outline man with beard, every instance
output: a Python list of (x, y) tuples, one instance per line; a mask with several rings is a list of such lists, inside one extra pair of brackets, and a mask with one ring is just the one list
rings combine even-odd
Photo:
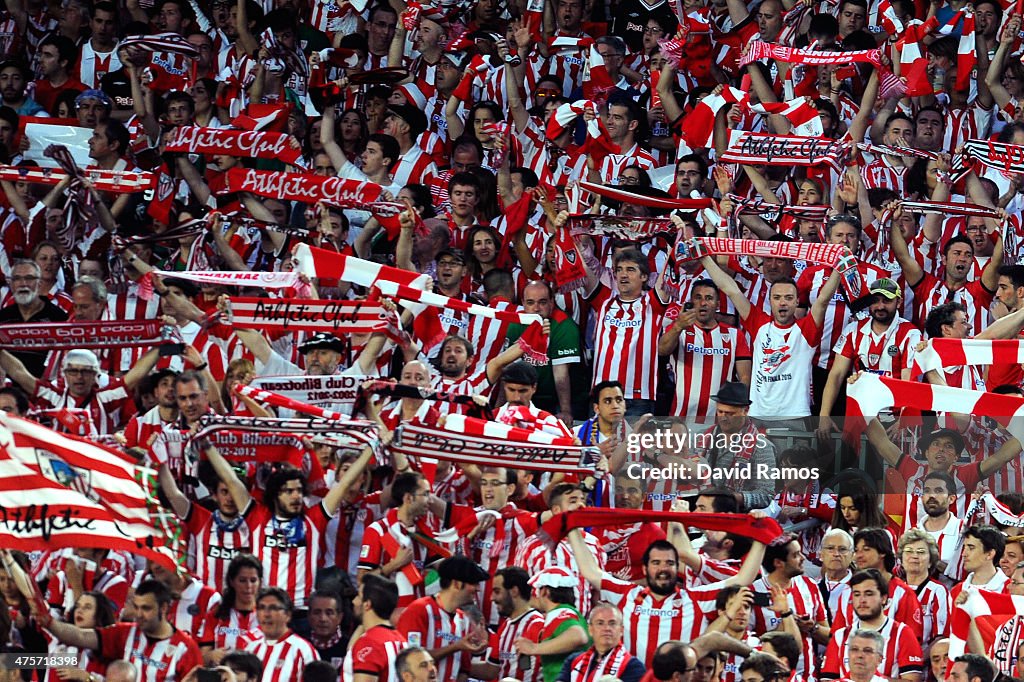
[(119, 442), (127, 449), (139, 448), (136, 454), (144, 454), (154, 438), (165, 428), (173, 428), (179, 417), (175, 392), (175, 379), (178, 373), (169, 369), (162, 369), (146, 377), (157, 404), (144, 414), (133, 416), (120, 434)]
[(898, 315), (903, 295), (897, 282), (887, 277), (873, 281), (868, 288), (872, 298), (868, 308), (871, 318), (861, 321), (855, 320), (846, 326), (839, 340), (832, 349), (832, 363), (821, 399), (818, 433), (824, 439), (836, 427), (830, 416), (846, 380), (852, 371), (867, 371), (885, 376), (906, 380), (910, 380), (910, 367), (913, 361), (914, 350), (921, 339), (921, 332), (914, 324)]
[[(1008, 313), (1013, 313), (1024, 307), (1024, 265), (1013, 264), (1001, 266), (998, 270), (998, 276), (995, 297)], [(994, 388), (1004, 385), (1010, 385), (1019, 386), (1024, 380), (1024, 367), (1019, 363), (1004, 363), (990, 365), (985, 384)]]
[(367, 574), (359, 581), (357, 595), (353, 602), (353, 614), (360, 619), (361, 633), (349, 649), (343, 664), (343, 679), (355, 682), (396, 682), (398, 678), (395, 669), (395, 660), (398, 654), (408, 646), (407, 639), (392, 626), (390, 620), (398, 601), (398, 589), (394, 582), (373, 574)]
[(4, 106), (8, 106), (20, 116), (48, 116), (42, 105), (36, 102), (25, 94), (27, 86), (32, 79), (32, 73), (23, 62), (16, 60), (9, 60), (0, 64), (0, 100)]
[(811, 414), (811, 368), (820, 341), (826, 308), (839, 284), (839, 271), (834, 269), (806, 316), (797, 320), (798, 290), (795, 281), (785, 278), (776, 280), (767, 292), (772, 315), (754, 306), (733, 278), (721, 269), (709, 255), (700, 259), (711, 278), (733, 303), (745, 329), (752, 338), (754, 382), (750, 389), (752, 400), (749, 416), (761, 422), (791, 423), (801, 429), (805, 427), (804, 418)]
[(998, 272), (1003, 260), (1003, 243), (1001, 230), (994, 229), (995, 221), (988, 220), (984, 238), (994, 235), (996, 242), (991, 259), (977, 279), (968, 281), (973, 272), (975, 252), (973, 240), (959, 234), (947, 240), (942, 248), (941, 264), (943, 268), (942, 279), (925, 271), (911, 253), (898, 225), (902, 212), (902, 208), (896, 207), (892, 214), (892, 226), (890, 230), (891, 248), (901, 268), (905, 280), (914, 292), (917, 320), (925, 320), (932, 309), (940, 304), (954, 302), (963, 304), (967, 310), (976, 311), (971, 327), (976, 337), (988, 324), (987, 309), (993, 298), (998, 282)]
[(564, 661), (556, 682), (586, 682), (600, 675), (605, 675), (616, 678), (623, 682), (639, 682), (645, 673), (645, 668), (641, 661), (626, 651), (623, 642), (623, 616), (615, 606), (602, 602), (593, 607), (588, 616), (588, 628), (594, 644), (585, 651), (571, 655)]
[(935, 106), (928, 106), (920, 109), (914, 121), (914, 148), (924, 151), (939, 152), (944, 151), (944, 143), (946, 120), (942, 110)]
[[(9, 283), (13, 293), (14, 303), (0, 309), (0, 324), (23, 324), (39, 322), (62, 322), (68, 319), (67, 313), (39, 292), (42, 274), (40, 266), (33, 260), (16, 260), (11, 270)], [(46, 352), (18, 351), (11, 355), (21, 362), (33, 377), (42, 376), (46, 360)], [(26, 389), (31, 395), (32, 390)]]
[[(440, 360), (440, 373), (433, 376), (431, 386), (435, 390), (488, 396), (493, 385), (497, 383), (505, 367), (522, 357), (523, 351), (519, 345), (515, 344), (487, 363), (485, 370), (469, 374), (468, 369), (472, 366), (475, 355), (472, 343), (460, 336), (448, 336), (441, 344), (438, 356)], [(447, 402), (441, 402), (436, 406), (442, 416), (452, 412), (461, 412), (465, 410), (465, 406)]]
[(490, 669), (484, 677), (488, 679), (501, 679), (510, 677), (527, 682), (538, 682), (542, 679), (540, 663), (533, 657), (520, 655), (514, 644), (521, 638), (534, 642), (539, 641), (544, 624), (544, 615), (531, 606), (532, 588), (529, 582), (530, 576), (524, 569), (514, 566), (506, 566), (495, 573), (491, 586), (493, 602), (501, 619), (497, 631), (497, 646), (492, 647), (488, 662)]
[[(776, 606), (755, 608), (753, 612), (753, 629), (758, 634), (773, 630), (786, 630), (795, 636), (799, 633), (802, 653), (796, 669), (799, 674), (808, 679), (814, 676), (816, 646), (827, 644), (830, 632), (823, 598), (818, 585), (804, 573), (805, 557), (799, 540), (789, 535), (789, 542), (774, 544), (766, 548), (762, 564), (763, 576), (754, 582), (752, 589), (758, 593), (775, 595), (778, 590), (785, 591), (787, 603), (786, 610), (778, 611)], [(794, 622), (799, 631), (792, 630)]]
[(671, 414), (696, 420), (697, 424), (708, 424), (710, 420), (710, 397), (735, 376), (740, 382), (750, 385), (751, 353), (747, 337), (734, 327), (720, 323), (717, 318), (720, 301), (719, 291), (710, 279), (701, 279), (694, 282), (690, 290), (690, 309), (678, 311), (674, 322), (662, 334), (658, 342), (659, 356), (666, 356), (675, 352), (676, 390)]
[[(951, 512), (951, 507), (957, 486), (950, 474), (939, 471), (932, 471), (924, 476), (921, 499), (926, 515), (922, 518), (917, 526), (929, 534), (937, 542), (939, 557), (938, 572), (942, 573), (957, 559), (956, 554), (957, 545), (964, 527), (964, 521)], [(958, 570), (956, 577), (960, 577)]]
[[(704, 613), (712, 609), (714, 596), (723, 586), (732, 585), (745, 586), (751, 584), (757, 575), (765, 547), (761, 542), (754, 542), (738, 573), (722, 582), (710, 586), (684, 587), (679, 578), (678, 553), (672, 544), (666, 541), (656, 541), (649, 546), (644, 557), (645, 584), (637, 584), (616, 578), (600, 568), (593, 553), (584, 542), (579, 530), (569, 532), (568, 538), (581, 574), (594, 588), (601, 591), (601, 598), (617, 606), (623, 613), (626, 650), (637, 657), (649, 668), (657, 644), (672, 639), (687, 641), (695, 639), (703, 632), (705, 623)], [(760, 518), (761, 512), (752, 512), (752, 516)]]
[(171, 682), (183, 680), (191, 671), (202, 664), (202, 657), (198, 646), (193, 638), (185, 632), (177, 630), (167, 619), (172, 597), (169, 589), (161, 582), (151, 579), (140, 582), (131, 599), (134, 613), (134, 622), (120, 623), (96, 629), (84, 629), (52, 618), (45, 612), (36, 616), (59, 642), (67, 645), (95, 651), (105, 660), (126, 660), (134, 664), (139, 672), (139, 678), (159, 682)]
[(828, 643), (819, 678), (824, 680), (846, 678), (850, 673), (852, 633), (862, 629), (877, 631), (884, 639), (886, 644), (877, 673), (893, 682), (899, 680), (921, 681), (923, 672), (923, 661), (921, 647), (917, 637), (909, 626), (885, 615), (884, 608), (888, 600), (889, 586), (878, 570), (859, 570), (850, 579), (851, 601), (856, 618), (847, 626), (842, 626), (835, 629)]

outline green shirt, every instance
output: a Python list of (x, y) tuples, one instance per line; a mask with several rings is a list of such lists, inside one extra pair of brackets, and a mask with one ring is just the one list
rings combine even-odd
[[(587, 625), (585, 620), (579, 612), (571, 605), (561, 604), (545, 614), (545, 622), (540, 634), (539, 643), (555, 638), (573, 626), (579, 625), (587, 633)], [(541, 656), (543, 679), (547, 682), (555, 682), (562, 668), (564, 662), (573, 652), (569, 652), (562, 654)], [(578, 650), (582, 651), (589, 647), (592, 641), (588, 633), (588, 642)]]
[[(579, 329), (575, 322), (561, 310), (554, 308), (550, 317), (550, 332), (547, 355), (550, 363), (536, 368), (538, 373), (537, 395), (533, 401), (540, 406), (550, 405), (559, 406), (552, 365), (580, 363), (582, 354)], [(508, 326), (507, 337), (509, 346), (514, 343), (525, 333), (526, 325), (513, 323)]]

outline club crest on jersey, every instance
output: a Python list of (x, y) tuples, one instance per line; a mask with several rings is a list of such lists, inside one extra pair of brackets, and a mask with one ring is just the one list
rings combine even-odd
[(160, 173), (157, 189), (157, 199), (162, 202), (165, 201), (171, 197), (173, 193), (175, 184), (172, 176), (162, 173)]
[(887, 350), (887, 354), (891, 357), (895, 357), (899, 355), (899, 349), (897, 345), (893, 344), (893, 345), (889, 346)]
[(569, 263), (574, 265), (576, 262), (576, 250), (574, 248), (564, 251), (565, 260)]
[(877, 365), (881, 358), (880, 354), (868, 354), (867, 358), (870, 365)]

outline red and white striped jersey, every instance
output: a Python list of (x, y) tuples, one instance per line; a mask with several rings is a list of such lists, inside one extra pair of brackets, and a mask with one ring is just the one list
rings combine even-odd
[(443, 500), (456, 504), (472, 505), (477, 497), (476, 491), (473, 482), (458, 465), (452, 464), (443, 475), (436, 473), (432, 488), (433, 494)]
[[(397, 508), (391, 508), (383, 518), (367, 526), (363, 536), (357, 569), (372, 571), (392, 560), (395, 556), (385, 545), (394, 541), (398, 547), (412, 548), (413, 552), (412, 564), (418, 571), (422, 571), (428, 556), (428, 549), (424, 544), (413, 541), (411, 534), (417, 529), (407, 529), (398, 518)], [(392, 577), (399, 589), (398, 609), (405, 608), (424, 595), (425, 588), (422, 580), (414, 585), (405, 571), (399, 571)]]
[(701, 551), (697, 551), (701, 562), (701, 568), (695, 572), (684, 566), (684, 575), (687, 586), (692, 587), (706, 586), (725, 580), (734, 576), (738, 573), (742, 561), (732, 559), (720, 560), (709, 557)]
[(282, 638), (272, 642), (264, 637), (262, 632), (258, 629), (241, 637), (242, 650), (256, 655), (261, 660), (263, 673), (260, 682), (289, 682), (302, 679), (302, 672), (308, 663), (320, 660), (318, 652), (309, 641), (290, 631)]
[(148, 450), (151, 439), (162, 432), (164, 428), (174, 428), (177, 420), (165, 421), (161, 418), (159, 406), (151, 409), (142, 415), (134, 415), (128, 422), (123, 432), (125, 440), (124, 448), (139, 447)]
[[(884, 624), (878, 630), (886, 643), (881, 664), (877, 671), (884, 677), (897, 678), (906, 673), (923, 673), (923, 659), (921, 647), (918, 639), (909, 627), (888, 617)], [(861, 627), (859, 618), (849, 626), (835, 630), (828, 644), (820, 675), (821, 679), (835, 679), (849, 676), (849, 639), (852, 633)]]
[[(924, 479), (929, 470), (927, 465), (905, 454), (899, 461), (896, 468), (907, 484), (906, 502), (903, 523), (904, 528), (918, 527), (926, 515), (921, 498)], [(976, 487), (980, 480), (979, 462), (973, 462), (966, 464), (952, 466), (948, 472), (956, 482), (956, 494), (950, 505), (950, 511), (959, 518), (963, 518), (969, 503), (969, 495)]]
[(821, 328), (816, 325), (812, 316), (808, 315), (787, 326), (780, 326), (771, 316), (752, 306), (746, 317), (742, 319), (743, 327), (752, 338), (752, 372), (750, 417), (768, 419), (775, 417), (789, 418), (808, 416), (810, 412), (811, 368), (821, 337)]
[[(138, 284), (134, 282), (128, 282), (128, 287), (126, 292), (118, 294), (108, 294), (106, 319), (119, 320), (144, 320), (155, 319), (159, 314), (160, 297), (154, 297), (147, 301), (138, 296)], [(140, 347), (110, 348), (110, 363), (111, 371), (118, 372), (127, 372), (139, 359), (146, 349)]]
[(324, 535), (330, 516), (321, 503), (308, 508), (295, 524), (290, 520), (280, 520), (264, 506), (257, 507), (249, 521), (252, 531), (252, 541), (254, 553), (263, 563), (265, 583), (283, 588), (290, 596), (296, 609), (305, 608), (307, 595), (313, 590), (315, 574), (322, 564), (322, 556), (325, 542)]
[[(90, 583), (89, 579), (85, 580), (87, 590), (99, 592), (108, 598), (118, 611), (125, 606), (129, 591), (132, 586), (125, 577), (114, 571), (106, 569)], [(56, 609), (55, 613), (61, 617), (70, 612), (75, 604), (75, 596), (64, 570), (59, 570), (50, 578), (47, 588), (47, 603)]]
[(885, 155), (880, 155), (860, 170), (866, 188), (890, 188), (900, 196), (904, 196), (904, 180), (908, 168), (904, 166), (892, 166)]
[(368, 630), (350, 646), (344, 660), (341, 677), (344, 682), (352, 682), (356, 673), (371, 675), (379, 682), (398, 682), (399, 678), (395, 669), (395, 661), (399, 653), (409, 645), (405, 636), (389, 625), (377, 625)]
[[(638, 144), (634, 144), (630, 150), (621, 154), (609, 154), (602, 161), (599, 171), (602, 183), (619, 185), (619, 177), (625, 168), (635, 165), (649, 171), (656, 167), (657, 163), (651, 153), (644, 149), (640, 148)], [(585, 173), (580, 175), (585, 178)]]
[(769, 298), (771, 283), (757, 270), (750, 270), (742, 267), (736, 257), (730, 257), (729, 267), (735, 274), (735, 278), (752, 306), (770, 315), (771, 309)]
[(912, 287), (917, 305), (917, 322), (923, 324), (930, 310), (938, 305), (949, 302), (958, 302), (964, 305), (968, 313), (968, 320), (972, 328), (972, 336), (977, 336), (990, 322), (988, 308), (993, 299), (993, 292), (987, 291), (980, 280), (967, 282), (964, 286), (954, 291), (947, 287), (944, 280), (926, 272), (919, 283)]
[[(894, 576), (890, 579), (888, 588), (889, 598), (883, 612), (888, 618), (910, 629), (912, 635), (920, 642), (923, 629), (923, 622), (920, 604), (913, 590), (902, 580)], [(853, 621), (858, 620), (854, 614), (850, 597), (852, 592), (848, 591), (840, 600), (839, 608), (833, 612), (832, 630), (834, 632), (840, 628), (845, 627)]]
[[(942, 529), (935, 531), (928, 530), (924, 524), (928, 520), (928, 516), (921, 517), (919, 528), (929, 534), (937, 543), (939, 555), (939, 561), (949, 566), (956, 564), (959, 558), (957, 554), (957, 546), (966, 523), (951, 512), (949, 518)], [(958, 575), (956, 579), (961, 579), (963, 575)]]
[[(551, 54), (547, 59), (542, 57), (538, 51), (534, 51), (527, 61), (530, 67), (527, 71), (528, 80), (532, 76), (531, 83), (536, 83), (541, 76), (550, 75), (556, 77), (561, 84), (563, 93), (570, 93), (582, 86), (583, 73), (587, 62), (587, 53), (583, 50), (563, 50)], [(581, 38), (582, 34), (574, 36), (565, 36), (559, 30), (554, 37), (564, 37)], [(532, 91), (531, 87), (526, 91)]]
[(201, 582), (219, 591), (224, 590), (228, 564), (237, 554), (253, 552), (253, 527), (256, 504), (254, 500), (250, 500), (249, 504), (232, 522), (221, 519), (219, 513), (215, 513), (198, 504), (192, 503), (187, 516), (182, 520), (190, 534), (187, 555), (191, 571)]
[(589, 296), (595, 317), (595, 338), (593, 384), (609, 380), (618, 380), (622, 386), (627, 401), (637, 399), (654, 400), (657, 388), (658, 368), (657, 345), (666, 308), (655, 289), (648, 290), (636, 300), (624, 301), (605, 285), (600, 284)]
[(685, 329), (679, 338), (676, 354), (676, 388), (672, 411), (672, 415), (697, 419), (699, 424), (709, 423), (714, 414), (711, 396), (715, 395), (722, 384), (733, 380), (737, 360), (750, 360), (751, 350), (745, 333), (734, 327), (719, 323), (708, 329), (695, 325)]
[[(535, 575), (544, 569), (553, 566), (564, 567), (579, 577), (580, 582), (576, 588), (577, 604), (581, 613), (588, 613), (591, 605), (591, 586), (581, 575), (568, 540), (562, 540), (552, 552), (544, 542), (535, 535), (525, 539), (515, 557), (514, 564), (523, 568), (531, 575)], [(583, 530), (583, 539), (596, 559), (602, 571), (606, 568), (606, 554), (596, 536)]]
[(877, 335), (872, 329), (872, 320), (854, 321), (847, 325), (833, 350), (843, 357), (852, 360), (855, 371), (866, 371), (876, 374), (901, 378), (902, 370), (910, 367), (913, 362), (916, 346), (922, 339), (921, 330), (912, 323), (897, 315), (887, 329)]
[(648, 587), (619, 579), (605, 573), (601, 582), (601, 599), (615, 605), (622, 611), (624, 632), (623, 642), (627, 650), (642, 661), (649, 669), (655, 651), (660, 644), (670, 640), (691, 641), (703, 633), (706, 614), (715, 614), (715, 599), (721, 586), (715, 585), (685, 588), (678, 587), (675, 593), (663, 598), (653, 594)]
[[(728, 653), (724, 663), (723, 662), (719, 680), (721, 682), (739, 682), (742, 678), (739, 669), (743, 662), (745, 657), (739, 655), (735, 653)], [(761, 643), (759, 638), (749, 633), (741, 640), (747, 645), (756, 650), (760, 649)], [(799, 673), (794, 671), (793, 676), (800, 677)]]
[(1024, 639), (1024, 615), (1014, 615), (996, 629), (993, 639), (988, 649), (985, 653), (994, 664), (999, 672), (1009, 676), (1014, 676), (1018, 662), (1018, 652), (1021, 644)]
[[(56, 384), (37, 379), (36, 390), (31, 399), (41, 408), (75, 408), (88, 410), (92, 425), (100, 435), (113, 434), (120, 424), (121, 416), (120, 411), (123, 406), (130, 406), (129, 400), (130, 396), (121, 378), (111, 378), (106, 386), (101, 389), (94, 388), (93, 392), (84, 399), (78, 399), (71, 395), (61, 378)], [(53, 428), (64, 433), (67, 430), (57, 422)]]
[[(538, 515), (517, 508), (514, 503), (510, 502), (499, 511), (501, 518), (496, 520), (485, 532), (476, 536), (471, 543), (466, 554), (492, 576), (500, 568), (510, 565), (516, 556), (519, 548), (526, 538), (536, 533), (539, 529)], [(491, 599), (492, 581), (488, 581), (481, 586), (478, 594), (479, 600), (486, 623), (493, 625), (498, 624), (500, 617), (496, 606)], [(475, 508), (462, 505), (451, 505), (449, 516), (453, 525), (458, 525), (459, 521), (486, 509), (483, 505)]]
[(328, 524), (326, 534), (326, 546), (324, 556), (324, 567), (334, 566), (351, 575), (355, 575), (365, 529), (371, 523), (383, 516), (384, 512), (380, 503), (380, 491), (365, 495), (361, 495), (354, 501), (342, 501), (338, 514)]
[(193, 668), (202, 665), (202, 655), (193, 637), (175, 628), (169, 638), (158, 641), (147, 636), (136, 623), (117, 623), (96, 630), (101, 656), (108, 660), (124, 659), (132, 663), (138, 672), (138, 681), (143, 682), (180, 682)]
[[(184, 343), (194, 346), (204, 361), (208, 363), (211, 374), (218, 381), (223, 381), (226, 373), (227, 363), (224, 353), (219, 344), (215, 343), (207, 331), (193, 321), (178, 329)], [(182, 355), (162, 357), (158, 362), (155, 369), (171, 369), (178, 372), (194, 368)]]
[(498, 678), (512, 677), (523, 682), (541, 682), (543, 678), (539, 657), (521, 655), (514, 645), (515, 641), (523, 637), (531, 641), (538, 642), (545, 622), (544, 615), (530, 607), (527, 611), (515, 618), (503, 618), (498, 626), (496, 644), (488, 651), (488, 662), (499, 667)]
[(937, 636), (948, 636), (950, 623), (949, 618), (952, 604), (949, 591), (945, 585), (930, 576), (922, 585), (916, 588), (915, 592), (922, 609), (924, 635), (921, 641), (929, 644)]
[[(819, 586), (811, 579), (804, 575), (791, 577), (787, 595), (789, 606), (795, 616), (808, 618), (815, 623), (828, 623), (825, 606)], [(808, 680), (815, 680), (815, 644), (809, 635), (801, 637), (801, 656), (795, 668), (796, 672)], [(780, 628), (781, 620), (776, 613), (767, 607), (753, 607), (752, 612), (752, 628), (757, 635)], [(763, 577), (755, 581), (750, 588), (756, 593), (768, 594), (770, 590), (768, 581)]]
[(121, 68), (121, 64), (116, 49), (106, 53), (97, 52), (92, 45), (91, 40), (87, 40), (82, 44), (80, 57), (71, 76), (72, 80), (76, 78), (89, 89), (99, 89), (101, 81), (105, 75)]
[[(485, 371), (480, 371), (472, 374), (468, 374), (461, 379), (451, 380), (438, 373), (432, 376), (431, 389), (438, 391), (446, 391), (456, 393), (489, 395), (492, 386)], [(465, 413), (468, 408), (466, 406), (446, 401), (440, 401), (435, 404), (441, 417), (453, 413)]]
[(173, 601), (168, 611), (167, 618), (175, 627), (190, 634), (198, 642), (206, 640), (203, 631), (205, 623), (205, 615), (216, 610), (221, 602), (222, 598), (219, 592), (193, 578), (188, 586), (181, 592), (179, 598)]
[(630, 654), (623, 645), (619, 644), (611, 649), (603, 655), (598, 654), (597, 650), (592, 646), (582, 653), (571, 655), (572, 660), (568, 663), (569, 667), (570, 682), (593, 682), (610, 678), (619, 679), (633, 677), (645, 671), (643, 667), (635, 657)]
[[(397, 631), (406, 637), (410, 646), (420, 646), (429, 650), (434, 650), (449, 646), (460, 640), (469, 633), (471, 622), (462, 610), (458, 609), (453, 613), (446, 611), (434, 596), (425, 596), (414, 601), (401, 614), (396, 625)], [(435, 662), (437, 669), (437, 680), (458, 680), (460, 671), (467, 669), (470, 662), (469, 652), (458, 651), (453, 654)]]
[(226, 618), (217, 618), (216, 609), (211, 610), (206, 616), (202, 631), (202, 637), (197, 641), (204, 646), (211, 646), (215, 649), (239, 649), (242, 645), (241, 636), (259, 628), (257, 615), (255, 611), (245, 612), (231, 608)]
[[(830, 364), (832, 349), (840, 339), (844, 329), (851, 317), (850, 310), (843, 293), (836, 291), (827, 305), (823, 319), (821, 339), (816, 357), (816, 363), (819, 368), (827, 368)], [(804, 269), (797, 281), (797, 288), (801, 304), (809, 307), (814, 304), (832, 272), (831, 266), (823, 265), (814, 265)], [(868, 282), (889, 277), (889, 273), (876, 266), (862, 262), (857, 265), (863, 281)]]
[[(475, 351), (475, 365), (468, 368), (469, 372), (485, 371), (487, 363), (502, 352), (510, 322), (489, 318), (479, 315), (471, 315), (469, 319), (465, 335), (472, 344)], [(515, 312), (523, 312), (522, 308), (513, 302), (501, 300), (490, 300), (487, 305), (497, 310)]]
[(428, 178), (438, 174), (438, 170), (431, 157), (418, 147), (414, 145), (409, 151), (402, 154), (400, 160), (392, 167), (391, 172), (394, 184), (403, 186), (410, 183), (418, 183), (425, 184)]

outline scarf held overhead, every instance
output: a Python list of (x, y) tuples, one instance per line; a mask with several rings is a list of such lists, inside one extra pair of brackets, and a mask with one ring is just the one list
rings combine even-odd
[(306, 166), (302, 159), (302, 148), (296, 139), (290, 135), (272, 132), (245, 131), (191, 126), (183, 126), (178, 129), (166, 146), (166, 152), (172, 152), (209, 155), (217, 154), (247, 158), (276, 159), (292, 165)]
[(379, 184), (336, 177), (323, 177), (311, 174), (306, 174), (233, 168), (225, 173), (226, 184), (223, 193), (247, 192), (260, 196), (279, 200), (298, 201), (304, 203), (315, 203), (321, 201), (339, 205), (365, 205), (379, 200), (383, 189)]
[[(80, 170), (80, 175), (91, 182), (94, 188), (98, 191), (116, 194), (129, 194), (153, 189), (156, 185), (156, 177), (154, 173), (90, 169)], [(35, 168), (0, 165), (0, 180), (15, 182), (23, 181), (31, 184), (56, 185), (68, 177), (68, 173), (58, 168)]]
[(11, 350), (66, 350), (78, 348), (113, 348), (123, 346), (144, 346), (160, 344), (164, 339), (163, 322), (155, 320), (118, 320), (114, 321), (45, 323), (0, 325), (0, 348)]
[(940, 370), (944, 367), (990, 365), (1019, 365), (1024, 363), (1024, 342), (1014, 339), (1002, 340), (936, 338), (928, 341), (925, 348), (916, 354), (911, 376), (917, 377), (931, 370)]
[(746, 131), (731, 131), (730, 145), (719, 159), (724, 162), (744, 165), (809, 166), (824, 164), (838, 171), (844, 166), (849, 147), (847, 143), (823, 137), (806, 137), (800, 136), (763, 134)]
[(681, 512), (667, 512), (651, 510), (607, 509), (580, 509), (557, 514), (543, 524), (542, 529), (556, 543), (565, 537), (569, 531), (576, 528), (617, 526), (639, 522), (650, 522), (659, 523), (675, 521), (687, 526), (707, 530), (730, 532), (768, 545), (785, 536), (781, 527), (773, 518), (754, 518), (745, 514)]
[(815, 66), (828, 65), (844, 65), (852, 63), (869, 63), (876, 67), (881, 65), (881, 50), (877, 49), (842, 52), (821, 52), (803, 48), (793, 48), (775, 44), (767, 43), (758, 40), (750, 43), (748, 50), (740, 59), (740, 66), (745, 66), (750, 63), (764, 59), (771, 59), (792, 64), (799, 64)]
[(340, 301), (301, 299), (273, 299), (254, 297), (231, 297), (230, 301), (232, 313), (230, 323), (236, 327), (266, 330), (306, 331), (313, 332), (329, 330), (334, 332), (351, 334), (387, 332), (392, 315), (381, 305), (365, 301)]

